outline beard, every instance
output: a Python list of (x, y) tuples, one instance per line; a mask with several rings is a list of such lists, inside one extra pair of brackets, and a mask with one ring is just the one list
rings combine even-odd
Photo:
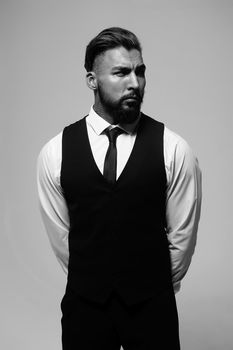
[(100, 101), (105, 111), (113, 118), (114, 124), (129, 124), (134, 123), (139, 116), (144, 93), (142, 94), (137, 90), (132, 91), (127, 95), (121, 98), (117, 101), (112, 100), (111, 97), (107, 96), (106, 92), (105, 92), (100, 85), (98, 91)]

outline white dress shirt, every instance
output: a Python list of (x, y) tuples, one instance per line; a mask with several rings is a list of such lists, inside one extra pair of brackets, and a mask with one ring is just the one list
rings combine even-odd
[[(199, 167), (198, 162), (191, 149), (185, 140), (165, 126), (164, 131), (164, 157), (167, 182), (166, 201), (167, 236), (169, 243), (169, 247), (171, 259), (173, 284), (176, 293), (180, 288), (180, 283), (187, 271), (195, 248), (201, 205), (201, 171)], [(63, 190), (60, 184), (60, 178), (62, 154), (62, 131), (48, 142), (47, 142), (40, 152), (37, 163), (37, 182), (40, 208), (43, 220), (50, 242), (55, 254), (63, 269), (67, 273), (69, 255), (68, 246), (69, 222), (69, 215), (65, 199), (63, 195)], [(110, 124), (98, 115), (91, 106), (90, 114), (86, 117), (87, 128), (90, 145), (94, 160), (103, 175), (104, 161), (109, 142), (107, 136), (101, 132)], [(117, 139), (117, 178), (119, 177), (128, 160), (136, 138), (135, 125), (121, 125), (127, 133), (120, 134)]]

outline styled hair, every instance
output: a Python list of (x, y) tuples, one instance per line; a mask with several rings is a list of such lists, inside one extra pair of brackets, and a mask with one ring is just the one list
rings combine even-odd
[(135, 34), (125, 29), (118, 27), (112, 27), (103, 30), (95, 37), (90, 41), (86, 48), (85, 58), (85, 62), (84, 66), (87, 72), (92, 71), (94, 63), (96, 57), (101, 54), (110, 49), (122, 46), (128, 50), (135, 49), (142, 52), (141, 44)]

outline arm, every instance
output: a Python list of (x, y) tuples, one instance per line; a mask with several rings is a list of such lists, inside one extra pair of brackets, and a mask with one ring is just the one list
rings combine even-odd
[(42, 149), (38, 157), (37, 164), (37, 184), (40, 210), (43, 222), (49, 238), (51, 245), (56, 256), (64, 271), (67, 273), (68, 261), (69, 257), (68, 246), (69, 218), (66, 204), (60, 184), (61, 154), (62, 132), (60, 134), (48, 142)]
[(201, 172), (197, 160), (189, 146), (182, 138), (178, 138), (175, 144), (171, 142), (172, 149), (168, 147), (167, 152), (171, 152), (167, 156), (168, 162), (166, 163), (168, 175), (167, 201), (166, 206), (167, 232), (171, 259), (173, 283), (175, 292), (179, 291), (180, 287), (180, 282), (185, 275), (189, 267), (196, 244), (198, 225), (200, 216), (202, 191), (201, 193)]

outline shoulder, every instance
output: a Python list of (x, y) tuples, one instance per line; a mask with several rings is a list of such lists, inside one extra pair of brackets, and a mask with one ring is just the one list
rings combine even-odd
[(41, 149), (39, 153), (38, 159), (37, 161), (38, 167), (42, 167), (47, 169), (48, 170), (54, 171), (59, 168), (61, 161), (62, 140), (62, 136), (63, 132), (62, 130), (61, 132), (49, 140)]
[(52, 138), (47, 142), (45, 144), (42, 148), (40, 152), (43, 156), (48, 157), (56, 156), (61, 146), (62, 141), (62, 137), (63, 131), (61, 131), (61, 132)]
[(194, 151), (188, 142), (181, 136), (175, 132), (171, 130), (165, 126), (164, 131), (164, 153), (167, 167), (171, 168), (171, 167), (177, 171), (179, 170), (183, 170), (187, 172), (191, 172), (195, 169), (199, 167), (198, 162), (197, 156), (195, 155)]
[(160, 127), (161, 129), (164, 128), (164, 124), (160, 121), (155, 119), (150, 116), (147, 115), (143, 113), (141, 113), (141, 119), (142, 123), (146, 124), (150, 127), (158, 127), (156, 128)]
[(81, 119), (77, 121), (66, 126), (65, 127), (63, 131), (63, 136), (73, 137), (72, 136), (72, 135), (76, 136), (76, 133), (80, 131), (81, 133), (83, 132), (83, 128), (85, 128), (86, 124), (86, 116)]
[(168, 152), (175, 153), (173, 152), (178, 152), (178, 156), (187, 153), (192, 153), (192, 150), (188, 142), (181, 136), (177, 133), (168, 128), (164, 123), (159, 120), (156, 119), (143, 113), (142, 114), (142, 122), (143, 120), (145, 124), (146, 123), (151, 127), (159, 127), (163, 129), (164, 135), (165, 150)]
[(163, 131), (164, 138), (165, 150), (170, 153), (173, 153), (178, 150), (179, 154), (181, 153), (190, 152), (191, 148), (185, 139), (175, 132), (170, 129), (164, 125), (164, 123), (159, 120), (153, 118), (143, 113), (142, 116), (142, 121), (150, 127), (159, 128)]
[(187, 141), (181, 136), (177, 133), (173, 131), (166, 126), (164, 128), (164, 142), (166, 143), (166, 147), (170, 150), (177, 150), (182, 153), (189, 152), (191, 151), (191, 148)]

